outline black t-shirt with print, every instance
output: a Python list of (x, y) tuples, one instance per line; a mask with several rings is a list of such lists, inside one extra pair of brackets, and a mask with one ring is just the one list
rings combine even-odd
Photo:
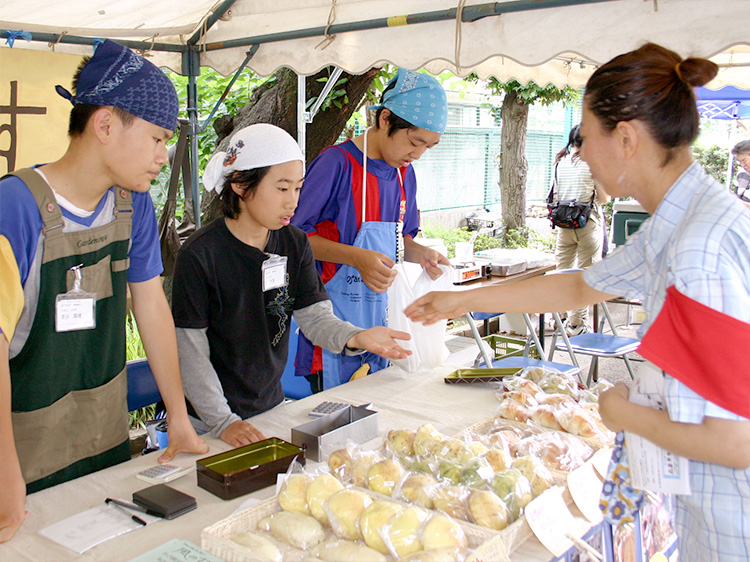
[[(173, 314), (176, 327), (191, 329), (207, 328), (211, 362), (218, 376), (231, 410), (244, 419), (262, 412), (280, 403), (284, 397), (280, 381), (287, 360), (289, 333), (292, 311), (329, 299), (316, 269), (313, 254), (305, 233), (294, 226), (288, 226), (271, 232), (264, 252), (241, 242), (230, 233), (222, 217), (202, 228), (187, 240), (178, 255), (174, 276), (173, 297)], [(268, 253), (287, 257), (287, 286), (262, 292), (262, 262), (268, 259)]]

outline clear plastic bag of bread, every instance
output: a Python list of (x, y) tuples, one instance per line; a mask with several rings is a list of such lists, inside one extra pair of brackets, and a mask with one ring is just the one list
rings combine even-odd
[(359, 524), (359, 518), (362, 513), (373, 501), (372, 497), (362, 490), (352, 487), (348, 487), (333, 493), (323, 504), (323, 508), (326, 514), (329, 525), (338, 538), (348, 540), (364, 540)]
[(472, 523), (495, 530), (503, 530), (514, 521), (510, 510), (504, 501), (488, 486), (484, 486), (481, 488), (474, 488), (469, 490), (469, 495), (467, 501)]
[(468, 506), (469, 487), (460, 485), (455, 485), (449, 482), (443, 481), (429, 491), (435, 509), (455, 519), (466, 521), (471, 521)]
[(506, 398), (501, 401), (497, 411), (499, 417), (509, 420), (524, 423), (530, 419), (531, 415), (531, 407), (523, 405), (517, 401), (512, 399)]
[(379, 534), (389, 553), (397, 560), (417, 552), (423, 549), (420, 537), (420, 530), (423, 523), (429, 518), (430, 512), (417, 506), (409, 506), (392, 516), (386, 524), (379, 529)]
[(593, 448), (578, 439), (572, 438), (563, 433), (550, 431), (532, 435), (521, 440), (516, 447), (516, 457), (533, 456), (538, 458), (548, 469), (569, 472), (582, 465), (593, 454)]
[(349, 473), (350, 477), (348, 481), (352, 484), (359, 487), (368, 488), (368, 477), (370, 468), (376, 463), (387, 458), (384, 454), (383, 450), (361, 449), (351, 452), (351, 461)]
[(287, 511), (278, 511), (260, 520), (257, 525), (257, 530), (269, 532), (277, 540), (297, 549), (308, 550), (323, 542), (328, 536), (324, 525), (313, 516)]
[(523, 513), (523, 511), (533, 497), (529, 480), (528, 480), (519, 469), (510, 468), (495, 475), (490, 485), (491, 490), (501, 499), (509, 511), (510, 517), (509, 522), (516, 521)]
[(398, 458), (383, 458), (370, 465), (367, 474), (366, 487), (375, 492), (387, 496), (391, 496), (396, 486), (402, 478), (406, 470)]
[(490, 448), (495, 448), (503, 450), (507, 450), (510, 455), (516, 457), (516, 445), (524, 438), (532, 434), (530, 428), (522, 428), (513, 426), (507, 424), (505, 418), (496, 418), (491, 428), (488, 429), (487, 438)]
[(407, 471), (394, 490), (392, 496), (395, 500), (414, 505), (426, 509), (433, 509), (434, 505), (431, 496), (432, 489), (437, 485), (437, 481), (431, 472)]
[(388, 558), (383, 554), (371, 548), (361, 541), (352, 541), (344, 539), (335, 539), (319, 544), (310, 551), (313, 560), (317, 561), (321, 560), (327, 562), (387, 562)]
[(562, 394), (567, 395), (577, 401), (579, 396), (579, 390), (578, 381), (576, 377), (569, 376), (562, 373), (548, 373), (539, 381), (538, 385), (543, 392), (550, 394)]
[(233, 533), (227, 537), (233, 544), (233, 548), (244, 556), (249, 560), (255, 560), (259, 559), (265, 562), (282, 562), (286, 553), (290, 551), (289, 545), (281, 543), (271, 536), (268, 532), (247, 530)]
[(545, 377), (550, 371), (545, 369), (541, 367), (527, 367), (521, 372), (520, 376), (529, 380), (535, 383), (537, 383)]
[(549, 405), (540, 405), (530, 409), (530, 421), (535, 424), (543, 428), (561, 431), (564, 429), (557, 418), (557, 414), (561, 411), (561, 408)]
[(447, 437), (440, 442), (440, 444), (432, 449), (432, 454), (438, 459), (462, 464), (476, 455), (474, 449), (479, 446), (465, 434), (455, 437)]
[(313, 480), (313, 476), (305, 470), (305, 469), (299, 462), (295, 460), (289, 466), (279, 489), (278, 500), (282, 510), (287, 511), (294, 512), (306, 515), (310, 515), (307, 499), (307, 486)]
[(573, 435), (604, 441), (608, 441), (612, 440), (612, 436), (603, 424), (596, 404), (591, 407), (578, 406), (574, 408), (569, 408), (559, 411), (557, 415), (557, 419), (564, 430)]
[(507, 391), (510, 392), (516, 391), (525, 393), (534, 396), (542, 391), (537, 383), (521, 375), (517, 375), (515, 376), (505, 377), (503, 380), (501, 392)]

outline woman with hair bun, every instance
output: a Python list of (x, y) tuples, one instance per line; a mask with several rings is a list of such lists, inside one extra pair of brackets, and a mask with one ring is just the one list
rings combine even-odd
[[(405, 313), (413, 320), (428, 323), (472, 311), (503, 312), (537, 312), (570, 310), (619, 296), (641, 301), (647, 316), (638, 332), (643, 341), (638, 352), (646, 359), (636, 377), (663, 386), (662, 410), (630, 403), (628, 386), (620, 383), (600, 396), (600, 413), (610, 429), (641, 437), (672, 454), (688, 458), (691, 494), (675, 496), (674, 527), (679, 537), (680, 561), (747, 561), (750, 556), (750, 381), (745, 357), (750, 346), (750, 210), (694, 162), (689, 148), (699, 132), (699, 120), (693, 88), (706, 84), (718, 73), (717, 65), (705, 59), (682, 57), (658, 45), (648, 44), (616, 58), (597, 69), (586, 85), (581, 132), (581, 157), (589, 166), (595, 180), (613, 197), (633, 196), (651, 216), (627, 243), (584, 272), (541, 277), (519, 283), (454, 293), (430, 293), (409, 306)], [(626, 481), (616, 485), (606, 482), (602, 502), (606, 517), (625, 519), (639, 504), (640, 496)], [(627, 451), (617, 447), (611, 468), (620, 476), (627, 473)]]

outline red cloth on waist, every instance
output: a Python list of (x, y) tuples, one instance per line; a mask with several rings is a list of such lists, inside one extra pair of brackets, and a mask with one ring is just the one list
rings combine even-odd
[(744, 322), (707, 306), (686, 296), (672, 286), (667, 289), (666, 300), (659, 314), (645, 335), (637, 352), (644, 357), (706, 399), (723, 408), (741, 416), (750, 418), (750, 355), (750, 324)]

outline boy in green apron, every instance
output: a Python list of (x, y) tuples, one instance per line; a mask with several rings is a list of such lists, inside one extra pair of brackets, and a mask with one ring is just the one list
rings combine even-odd
[(167, 160), (166, 143), (177, 125), (178, 100), (172, 83), (156, 66), (117, 43), (105, 40), (81, 66), (73, 80), (74, 95), (57, 85), (57, 92), (73, 103), (69, 127), (70, 143), (64, 157), (53, 163), (19, 171), (0, 180), (0, 278), (3, 288), (0, 326), (0, 542), (10, 539), (27, 515), (24, 509), (25, 495), (129, 459), (125, 349), (126, 294), (128, 287), (144, 346), (168, 412), (170, 445), (158, 460), (166, 463), (179, 452), (204, 453), (208, 449), (188, 421), (178, 364), (174, 325), (159, 277), (162, 270), (155, 214), (148, 191), (151, 183)]

